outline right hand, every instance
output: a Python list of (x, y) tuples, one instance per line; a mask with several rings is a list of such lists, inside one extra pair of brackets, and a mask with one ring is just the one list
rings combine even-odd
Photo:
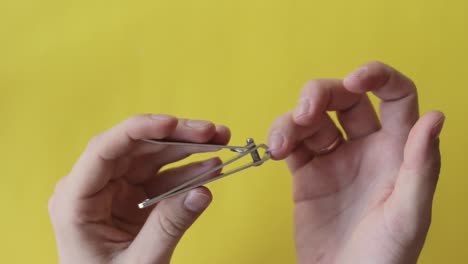
[[(440, 166), (439, 141), (438, 136), (443, 126), (444, 116), (439, 112), (430, 112), (419, 118), (416, 88), (412, 81), (394, 69), (382, 63), (370, 63), (359, 68), (342, 81), (326, 79), (311, 81), (304, 87), (298, 108), (279, 117), (271, 127), (269, 144), (274, 159), (286, 159), (293, 178), (295, 213), (295, 233), (296, 249), (299, 263), (370, 263), (374, 264), (415, 263), (420, 253), (430, 224), (432, 201), (438, 178)], [(316, 155), (320, 150), (329, 146), (341, 133), (326, 111), (335, 111), (348, 139), (333, 151), (325, 155)], [(379, 120), (367, 95), (369, 90), (381, 99)]]

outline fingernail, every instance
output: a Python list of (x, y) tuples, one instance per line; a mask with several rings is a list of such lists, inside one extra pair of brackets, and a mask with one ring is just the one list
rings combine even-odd
[(432, 128), (431, 133), (432, 138), (434, 139), (438, 138), (440, 134), (443, 127), (445, 121), (445, 117), (443, 113), (441, 113), (441, 117), (439, 119), (434, 125)]
[(187, 120), (185, 123), (186, 126), (192, 128), (204, 128), (210, 125), (212, 123), (208, 121), (198, 120)]
[(170, 120), (174, 118), (173, 116), (162, 114), (154, 114), (150, 115), (150, 117), (151, 119), (161, 121)]
[(184, 201), (184, 205), (188, 210), (193, 212), (196, 213), (200, 213), (209, 205), (211, 201), (211, 197), (196, 190), (191, 190), (186, 197)]
[(298, 107), (296, 108), (295, 115), (297, 117), (303, 116), (309, 114), (310, 110), (310, 105), (309, 101), (305, 98), (301, 98), (298, 103)]
[(277, 132), (273, 132), (271, 136), (270, 137), (270, 145), (269, 147), (272, 151), (281, 149), (282, 146), (284, 141), (284, 137), (281, 133)]

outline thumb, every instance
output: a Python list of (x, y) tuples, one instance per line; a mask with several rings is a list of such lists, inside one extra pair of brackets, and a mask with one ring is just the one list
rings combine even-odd
[(431, 216), (432, 202), (439, 175), (440, 169), (439, 135), (442, 129), (445, 118), (443, 113), (434, 111), (426, 114), (418, 120), (411, 130), (404, 149), (404, 157), (393, 192), (385, 204), (387, 227), (398, 237), (402, 239), (402, 243), (407, 244), (417, 240), (423, 242), (431, 221)]
[(204, 187), (199, 187), (188, 192), (164, 200), (157, 204), (151, 213), (146, 222), (133, 242), (129, 249), (130, 258), (133, 263), (169, 263), (172, 254), (178, 242), (184, 233), (208, 206), (212, 200), (212, 196), (209, 190)]

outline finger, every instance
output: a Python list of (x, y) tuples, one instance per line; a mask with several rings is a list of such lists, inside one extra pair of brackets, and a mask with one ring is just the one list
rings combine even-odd
[(223, 125), (216, 125), (216, 132), (214, 136), (210, 141), (210, 143), (214, 144), (225, 145), (230, 141), (231, 133), (229, 128)]
[[(215, 152), (219, 150), (215, 148), (210, 148), (198, 146), (172, 146), (164, 155), (160, 155), (151, 162), (147, 164), (152, 167), (153, 172), (157, 172), (160, 168), (170, 163), (178, 161), (190, 156), (191, 155), (196, 153)], [(185, 139), (179, 139), (182, 141), (201, 143), (206, 143), (216, 145), (225, 145), (229, 142), (230, 138), (230, 129), (222, 125), (216, 125), (214, 128), (215, 132), (214, 133), (199, 135), (199, 139), (192, 139), (185, 135)], [(196, 133), (187, 131), (187, 133), (196, 134)]]
[[(141, 210), (135, 205), (146, 199), (150, 199), (168, 191), (177, 186), (196, 176), (213, 168), (222, 163), (218, 158), (214, 158), (203, 161), (196, 162), (164, 171), (139, 186), (135, 186), (130, 184), (123, 184), (124, 180), (113, 181), (110, 183), (121, 183), (119, 188), (114, 195), (112, 211), (113, 216), (118, 222), (119, 227), (124, 229), (135, 235), (140, 229), (151, 211), (151, 208)], [(208, 177), (219, 175), (220, 170), (206, 176)]]
[[(141, 139), (155, 139), (172, 138), (176, 140), (198, 142), (204, 142), (208, 141), (214, 137), (218, 130), (221, 131), (221, 135), (217, 135), (217, 140), (224, 141), (229, 140), (229, 130), (226, 128), (217, 128), (211, 122), (199, 120), (191, 120), (181, 119), (180, 125), (175, 117), (164, 115), (138, 115), (130, 118), (120, 124), (96, 137), (89, 145), (73, 169), (71, 175), (77, 175), (72, 182), (73, 190), (78, 197), (89, 195), (95, 193), (104, 187), (111, 177), (115, 176), (113, 166), (121, 164), (117, 160), (125, 155), (130, 154), (143, 145), (151, 146), (144, 151), (163, 151), (168, 146), (146, 143), (142, 142)], [(185, 153), (177, 154), (180, 156), (186, 156), (198, 150), (193, 149)], [(144, 152), (140, 148), (139, 152)]]
[(143, 227), (133, 242), (128, 249), (129, 259), (136, 260), (140, 263), (168, 263), (175, 247), (184, 233), (207, 207), (212, 199), (211, 193), (205, 187), (199, 187), (189, 192), (172, 197), (161, 202), (154, 208)]
[(355, 103), (351, 108), (343, 110), (337, 111), (337, 117), (341, 125), (346, 133), (348, 140), (352, 140), (360, 138), (368, 135), (380, 130), (381, 126), (380, 122), (374, 108), (371, 103), (367, 95), (368, 94), (363, 94), (358, 102)]
[(315, 133), (308, 137), (303, 140), (303, 144), (309, 148), (313, 153), (319, 154), (333, 142), (337, 137), (342, 136), (340, 131), (335, 124), (328, 114), (324, 113), (320, 122), (320, 129)]
[[(173, 133), (167, 138), (164, 140), (173, 141), (204, 143), (209, 142), (213, 144), (226, 144), (230, 138), (230, 132), (227, 127), (220, 125), (215, 126), (212, 122), (209, 121), (199, 120), (179, 119), (177, 126)], [(137, 156), (160, 152), (170, 148), (171, 146), (160, 144), (156, 144), (142, 141), (137, 143), (130, 156)]]
[(306, 126), (299, 125), (294, 120), (292, 113), (285, 113), (274, 121), (269, 133), (269, 139), (268, 141), (269, 149), (273, 159), (281, 159), (285, 158), (295, 150), (300, 145), (306, 146), (311, 152), (316, 152), (326, 147), (336, 139), (337, 134), (340, 134), (338, 129), (330, 118), (327, 113), (322, 113), (322, 117), (313, 124)]
[(167, 137), (173, 132), (177, 125), (178, 120), (174, 117), (166, 115), (137, 115), (128, 119), (114, 127), (95, 137), (89, 144), (73, 168), (69, 176), (70, 180), (70, 190), (71, 196), (79, 198), (88, 196), (94, 194), (103, 188), (111, 178), (114, 172), (115, 167), (119, 158), (130, 152), (138, 140), (151, 138), (160, 139)]
[(227, 144), (230, 138), (230, 130), (226, 126), (213, 124), (211, 121), (202, 120), (180, 119), (179, 120), (177, 127), (167, 140), (186, 142), (202, 143), (221, 144)]
[[(319, 129), (313, 134), (305, 139), (297, 146), (293, 150), (286, 160), (289, 168), (292, 172), (294, 172), (301, 168), (318, 155), (323, 155), (320, 153), (326, 152), (329, 147), (337, 140), (342, 140), (342, 135), (340, 131), (332, 120), (328, 114), (323, 114), (322, 119), (319, 121), (320, 123)], [(333, 149), (332, 152), (336, 150), (337, 149)]]
[(302, 90), (299, 102), (294, 112), (294, 121), (303, 126), (311, 126), (317, 123), (325, 111), (336, 111), (341, 125), (348, 136), (349, 139), (365, 136), (376, 131), (380, 128), (380, 124), (374, 109), (366, 95), (353, 93), (344, 88), (342, 81), (334, 79), (320, 79), (307, 82)]
[[(171, 146), (164, 149), (164, 156), (159, 153), (151, 153), (135, 158), (130, 169), (129, 169), (126, 177), (127, 181), (133, 184), (140, 184), (155, 176), (158, 171), (164, 166), (170, 163), (176, 162), (188, 157), (191, 155), (196, 153), (211, 152), (216, 151), (212, 149), (201, 147), (189, 147)], [(218, 124), (215, 129), (216, 131), (214, 135), (209, 139), (204, 138), (202, 142), (208, 142), (214, 144), (224, 145), (228, 143), (230, 139), (230, 132), (228, 128)]]
[[(213, 137), (213, 136), (216, 131), (216, 127), (212, 122), (203, 120), (179, 119), (176, 130), (171, 134), (170, 138), (174, 140), (181, 141), (199, 142), (200, 143), (205, 142)], [(199, 131), (203, 133), (193, 133)]]
[[(142, 161), (152, 168), (152, 172), (155, 172), (165, 165), (185, 158), (195, 153), (214, 152), (219, 150), (215, 148), (209, 148), (201, 146), (170, 146), (164, 150), (164, 155), (159, 155), (159, 153), (155, 153)], [(217, 145), (226, 145), (230, 139), (230, 131), (226, 126), (218, 125), (214, 127), (214, 133), (208, 132), (205, 130), (193, 131), (184, 131), (184, 133), (193, 135), (193, 138), (186, 134), (184, 138), (179, 137), (175, 137), (174, 141), (202, 143), (207, 143)], [(137, 164), (139, 168), (145, 164)], [(177, 128), (175, 133), (180, 133)], [(170, 138), (174, 138), (172, 134)]]
[(415, 85), (411, 80), (396, 70), (385, 64), (378, 62), (372, 62), (361, 67), (346, 77), (343, 82), (345, 88), (351, 92), (361, 94), (371, 91), (382, 100), (380, 108), (381, 120), (383, 129), (390, 133), (406, 137), (412, 127), (419, 118), (417, 94)]
[(272, 158), (278, 160), (286, 158), (299, 144), (300, 142), (299, 134), (303, 139), (307, 135), (312, 136), (318, 129), (318, 127), (307, 127), (301, 126), (294, 121), (293, 117), (291, 112), (287, 112), (275, 119), (270, 129), (269, 128), (268, 143), (269, 149)]
[(413, 239), (415, 235), (426, 231), (430, 223), (432, 201), (438, 179), (440, 164), (439, 141), (438, 136), (442, 128), (444, 120), (444, 115), (439, 112), (430, 112), (422, 117), (415, 125), (411, 131), (405, 146), (404, 153), (404, 159), (393, 192), (387, 202), (389, 224), (391, 228), (400, 232), (402, 236), (407, 240)]
[[(222, 163), (219, 158), (215, 157), (204, 161), (200, 161), (191, 163), (186, 165), (170, 169), (163, 171), (156, 176), (151, 178), (143, 184), (144, 189), (148, 197), (154, 197), (168, 191), (177, 186), (221, 164)], [(219, 175), (219, 171), (218, 171), (206, 176), (206, 178), (215, 176)]]
[(315, 157), (315, 153), (312, 152), (308, 147), (303, 144), (299, 144), (286, 158), (286, 162), (290, 171), (294, 173), (295, 172), (300, 168), (305, 166), (308, 163)]

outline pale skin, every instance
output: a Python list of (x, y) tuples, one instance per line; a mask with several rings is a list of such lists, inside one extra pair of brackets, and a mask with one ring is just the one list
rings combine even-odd
[[(439, 136), (444, 120), (443, 113), (432, 111), (419, 118), (416, 89), (411, 80), (385, 64), (374, 62), (362, 66), (342, 80), (316, 80), (308, 82), (304, 87), (297, 108), (277, 118), (269, 132), (269, 145), (274, 159), (285, 159), (292, 175), (293, 187), (296, 251), (298, 263), (416, 263), (424, 242), (431, 220), (432, 201), (440, 169)], [(131, 118), (95, 137), (89, 144), (68, 175), (60, 180), (49, 202), (49, 212), (55, 232), (60, 263), (169, 263), (174, 249), (184, 233), (212, 201), (211, 193), (204, 186), (168, 199), (148, 209), (138, 209), (136, 205), (147, 197), (151, 197), (195, 174), (216, 166), (221, 161), (214, 159), (169, 170), (161, 170), (163, 166), (202, 150), (178, 148), (144, 143), (139, 139), (153, 138), (203, 143), (227, 144), (231, 134), (226, 127), (207, 121), (179, 119), (166, 115), (140, 115)], [(335, 111), (347, 139), (326, 155), (317, 155), (318, 151), (330, 145), (341, 134), (326, 112)], [(372, 92), (381, 99), (379, 120), (367, 96), (366, 92)]]
[[(419, 117), (416, 89), (412, 81), (389, 66), (375, 62), (361, 67), (342, 80), (317, 80), (307, 83), (303, 89), (298, 105), (295, 110), (279, 117), (271, 127), (269, 144), (276, 159), (285, 158), (292, 174), (295, 209), (295, 238), (298, 263), (416, 263), (424, 242), (430, 224), (432, 201), (440, 169), (439, 136), (445, 118), (442, 113), (434, 111)], [(339, 130), (327, 115), (327, 111), (336, 111), (340, 123), (346, 133), (347, 141), (330, 154), (322, 156), (313, 156), (315, 152), (325, 147), (339, 135)], [(366, 94), (369, 90), (381, 99), (379, 120)]]
[(160, 172), (162, 166), (185, 158), (197, 150), (145, 143), (139, 139), (163, 139), (220, 144), (225, 144), (229, 141), (230, 133), (226, 127), (200, 120), (185, 120), (166, 115), (140, 115), (132, 117), (92, 139), (69, 174), (60, 180), (49, 202), (49, 212), (55, 232), (60, 263), (169, 263), (174, 249), (183, 234), (211, 202), (212, 196), (207, 188), (200, 187), (189, 192), (167, 199), (150, 208), (140, 209), (136, 205), (146, 199), (154, 196), (195, 174), (203, 172), (219, 164), (220, 160), (216, 158)]

